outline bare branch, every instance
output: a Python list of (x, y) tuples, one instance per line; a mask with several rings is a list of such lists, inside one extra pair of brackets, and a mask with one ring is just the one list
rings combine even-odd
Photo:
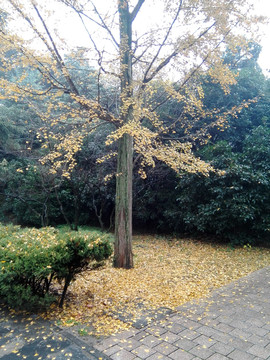
[(17, 6), (15, 2), (13, 0), (9, 0), (10, 3), (13, 7), (22, 17), (25, 21), (27, 21), (30, 26), (34, 32), (34, 33), (38, 35), (38, 37), (42, 40), (49, 51), (56, 60), (56, 55), (51, 47), (43, 35), (43, 34), (40, 33), (34, 25), (29, 17), (23, 12), (21, 8)]
[(60, 0), (62, 3), (69, 7), (77, 13), (78, 15), (83, 16), (100, 27), (106, 30), (109, 34), (113, 42), (116, 46), (118, 49), (119, 47), (119, 45), (117, 41), (109, 28), (102, 17), (100, 13), (92, 1), (88, 1), (92, 4), (94, 11), (98, 17), (100, 21), (101, 22), (99, 22), (87, 14), (81, 9), (76, 8), (75, 4), (72, 2), (68, 0)]
[(134, 8), (131, 14), (130, 15), (130, 21), (133, 22), (139, 12), (141, 7), (145, 1), (146, 0), (138, 0), (138, 2)]
[[(148, 70), (147, 71), (144, 78), (143, 83), (145, 84), (151, 81), (172, 59), (179, 54), (180, 50), (178, 49), (174, 51), (168, 56), (168, 57), (161, 62), (148, 78), (146, 77)], [(215, 26), (216, 22), (215, 22), (211, 25), (204, 31), (190, 44), (186, 47), (187, 48), (181, 49), (184, 51), (190, 48), (200, 39), (205, 35)], [(153, 62), (152, 60), (152, 62), (151, 65)]]
[(109, 28), (105, 22), (103, 18), (100, 13), (96, 7), (93, 3), (94, 2), (90, 1), (96, 14), (97, 14), (102, 24), (102, 26), (109, 34), (113, 42), (117, 47), (118, 48), (120, 47), (119, 43), (116, 40), (114, 36)]
[[(153, 58), (147, 69), (145, 73), (144, 80), (145, 83), (147, 76), (152, 67), (154, 63), (158, 57), (168, 38), (173, 27), (178, 17), (182, 7), (183, 0), (181, 0), (178, 7), (176, 14), (165, 36), (163, 41), (159, 47), (159, 48), (156, 54)], [(159, 72), (161, 68), (167, 65), (174, 56), (178, 54), (177, 53), (175, 50), (165, 61), (164, 59), (164, 65), (160, 64), (160, 66), (163, 66), (158, 70)]]
[(98, 48), (95, 41), (94, 40), (89, 31), (82, 17), (82, 14), (78, 12), (79, 13), (77, 13), (83, 25), (88, 36), (94, 47), (96, 52), (97, 52), (98, 56), (98, 65), (99, 65), (101, 70), (105, 73), (109, 75), (112, 75), (116, 77), (118, 77), (120, 76), (115, 73), (111, 72), (109, 72), (103, 67), (102, 63), (103, 55)]
[(79, 92), (74, 83), (72, 79), (59, 52), (55, 43), (47, 26), (36, 5), (34, 3), (33, 6), (38, 16), (41, 21), (44, 28), (50, 40), (53, 47), (55, 53), (57, 57), (57, 62), (60, 67), (62, 70), (62, 72), (68, 83), (72, 91), (73, 92), (77, 95), (79, 95)]

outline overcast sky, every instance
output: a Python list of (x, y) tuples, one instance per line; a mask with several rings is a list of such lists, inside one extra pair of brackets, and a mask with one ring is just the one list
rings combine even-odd
[[(261, 28), (262, 32), (262, 35), (261, 44), (263, 47), (259, 61), (260, 66), (261, 66), (265, 74), (269, 69), (270, 71), (270, 24), (266, 25)], [(253, 0), (256, 8), (256, 11), (260, 14), (270, 17), (270, 0)], [(270, 74), (268, 71), (268, 76), (270, 76)]]

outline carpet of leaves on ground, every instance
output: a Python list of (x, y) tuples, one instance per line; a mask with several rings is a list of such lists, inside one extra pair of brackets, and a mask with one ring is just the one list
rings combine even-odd
[[(152, 236), (136, 236), (134, 240), (134, 248), (135, 268), (130, 270), (112, 268), (111, 262), (107, 262), (103, 268), (85, 272), (77, 277), (76, 281), (71, 286), (67, 304), (62, 311), (56, 308), (50, 310), (49, 318), (58, 319), (58, 323), (67, 326), (78, 325), (81, 335), (93, 334), (97, 336), (102, 335), (108, 335), (128, 328), (131, 323), (119, 321), (119, 316), (129, 316), (130, 322), (140, 317), (142, 312), (146, 309), (158, 310), (162, 307), (173, 309), (191, 300), (207, 296), (211, 290), (218, 288), (261, 268), (270, 265), (270, 249), (254, 248), (247, 246), (242, 248), (232, 249), (226, 245), (220, 245), (189, 239), (169, 239)], [(92, 327), (84, 327), (88, 322)]]

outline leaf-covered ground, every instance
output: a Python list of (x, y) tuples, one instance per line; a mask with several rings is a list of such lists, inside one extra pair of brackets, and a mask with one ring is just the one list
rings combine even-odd
[(203, 242), (186, 239), (169, 239), (151, 236), (137, 236), (134, 240), (134, 246), (135, 268), (130, 270), (114, 269), (110, 262), (100, 269), (85, 272), (78, 276), (75, 282), (71, 285), (66, 305), (62, 311), (56, 308), (51, 309), (49, 317), (55, 319), (64, 326), (69, 326), (79, 324), (82, 336), (89, 333), (89, 327), (84, 327), (87, 323), (91, 324), (94, 335), (108, 335), (129, 327), (128, 323), (120, 321), (121, 315), (133, 321), (140, 317), (142, 312), (146, 309), (154, 309), (158, 312), (161, 307), (167, 307), (173, 309), (190, 300), (207, 296), (211, 290), (222, 286), (263, 267), (270, 265), (270, 249), (243, 247), (245, 248), (232, 249), (225, 245), (215, 245)]

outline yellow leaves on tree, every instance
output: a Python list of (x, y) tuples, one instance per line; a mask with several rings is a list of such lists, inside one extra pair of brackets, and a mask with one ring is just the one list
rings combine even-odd
[[(119, 95), (121, 106), (120, 112), (113, 113), (102, 107), (99, 100), (80, 93), (80, 84), (73, 79), (71, 62), (67, 67), (61, 47), (66, 44), (57, 39), (57, 32), (49, 28), (47, 15), (56, 15), (41, 2), (7, 0), (6, 5), (7, 12), (12, 9), (14, 17), (19, 16), (28, 27), (29, 37), (40, 43), (38, 50), (30, 46), (28, 41), (20, 38), (13, 32), (4, 28), (0, 30), (1, 48), (1, 70), (7, 72), (17, 68), (22, 70), (14, 82), (1, 77), (0, 82), (0, 97), (24, 101), (38, 113), (48, 128), (52, 127), (55, 133), (59, 123), (65, 124), (72, 129), (65, 139), (55, 134), (53, 147), (46, 145), (52, 150), (52, 154), (46, 156), (41, 162), (49, 161), (53, 166), (53, 172), (63, 166), (62, 173), (67, 177), (75, 165), (74, 155), (80, 150), (83, 139), (87, 132), (83, 124), (88, 124), (101, 119), (114, 124), (118, 128), (110, 134), (106, 140), (107, 146), (118, 140), (126, 133), (134, 137), (134, 150), (142, 157), (141, 166), (154, 166), (156, 160), (163, 161), (176, 170), (201, 171), (205, 174), (210, 167), (192, 155), (190, 144), (200, 138), (208, 141), (209, 128), (215, 126), (220, 129), (225, 126), (227, 113), (215, 115), (214, 110), (211, 114), (203, 108), (204, 91), (199, 81), (200, 74), (208, 74), (213, 82), (220, 84), (226, 94), (236, 81), (237, 74), (224, 63), (221, 55), (226, 43), (233, 52), (239, 45), (246, 51), (248, 40), (239, 35), (238, 28), (250, 25), (248, 30), (252, 33), (251, 18), (254, 24), (260, 19), (251, 14), (245, 0), (232, 1), (201, 1), (187, 0), (183, 2), (167, 1), (158, 3), (156, 8), (162, 10), (163, 27), (160, 27), (158, 12), (156, 23), (151, 24), (152, 28), (145, 31), (134, 22), (133, 40), (137, 47), (128, 49), (116, 47), (120, 44), (115, 34), (117, 27), (109, 13), (103, 18), (96, 5), (82, 8), (80, 2), (68, 3), (74, 12), (84, 9), (80, 15), (98, 17), (96, 23), (101, 22), (103, 28), (116, 48), (113, 63), (107, 59), (100, 42), (91, 35), (85, 21), (83, 23), (93, 46), (97, 63), (97, 73), (109, 84), (113, 75), (122, 80), (128, 65), (120, 61), (122, 54), (129, 50), (133, 64), (132, 80)], [(173, 99), (183, 106), (182, 115), (171, 120), (171, 124), (166, 123), (157, 113), (160, 103)], [(42, 90), (28, 80), (29, 68), (38, 72), (46, 85)], [(122, 7), (126, 12), (129, 6), (133, 9), (132, 18), (143, 15), (144, 0), (137, 3), (138, 7), (133, 6), (127, 1), (123, 1)], [(212, 125), (200, 125), (201, 129), (192, 134), (193, 124), (206, 117), (213, 119)], [(184, 139), (179, 141), (174, 138), (176, 124), (184, 127)], [(70, 54), (70, 58), (80, 62), (86, 51), (81, 49)], [(132, 121), (122, 123), (122, 118), (132, 108)], [(80, 134), (78, 127), (74, 133), (71, 125), (78, 122), (82, 125)], [(163, 134), (169, 134), (168, 141), (163, 141)], [(36, 105), (42, 101), (45, 106), (41, 109)], [(14, 55), (4, 56), (11, 51), (15, 51)], [(172, 82), (169, 71), (174, 75)], [(139, 170), (145, 176), (144, 170)], [(127, 41), (125, 46), (130, 46)], [(67, 101), (68, 96), (72, 101)], [(107, 24), (110, 18), (111, 24)]]

